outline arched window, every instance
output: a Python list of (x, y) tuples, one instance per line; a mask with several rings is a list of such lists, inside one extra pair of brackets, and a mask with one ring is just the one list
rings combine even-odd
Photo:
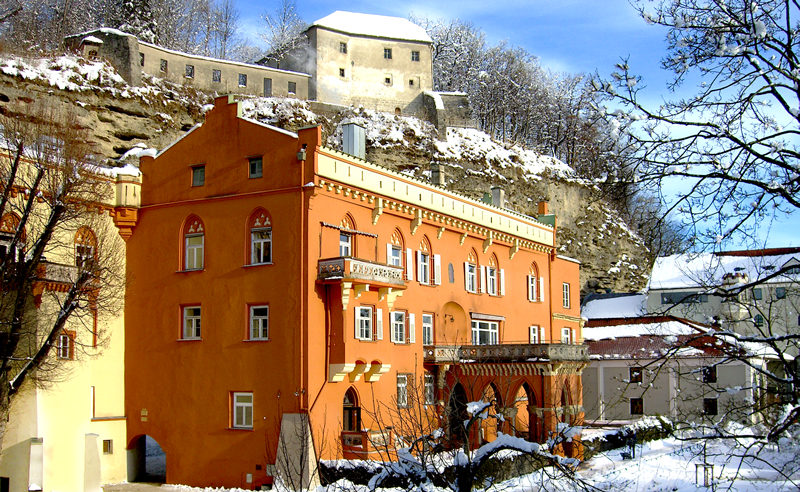
[(361, 427), (360, 409), (357, 394), (355, 389), (351, 387), (346, 391), (343, 401), (343, 431), (359, 431)]
[(404, 239), (400, 230), (396, 228), (390, 239), (389, 243), (387, 243), (387, 264), (400, 267), (404, 266), (403, 257), (403, 253), (405, 249), (404, 244)]
[(250, 264), (255, 265), (272, 263), (272, 234), (271, 221), (267, 212), (262, 208), (257, 208), (251, 215), (248, 222), (248, 226), (250, 233)]
[(340, 224), (340, 228), (339, 255), (343, 257), (350, 257), (355, 256), (355, 237), (352, 231), (356, 230), (354, 221), (350, 214), (346, 214), (343, 218)]
[(482, 272), (481, 280), (486, 282), (486, 292), (492, 296), (504, 295), (504, 270), (499, 268), (498, 260), (496, 255), (492, 254), (489, 261), (489, 265), (486, 266)]
[(539, 270), (537, 265), (534, 261), (530, 267), (527, 277), (527, 284), (528, 300), (531, 302), (539, 302), (543, 301), (544, 291), (543, 293), (544, 283), (544, 279), (539, 274)]
[(199, 217), (192, 215), (186, 221), (183, 228), (184, 248), (184, 258), (183, 267), (185, 271), (194, 270), (202, 270), (204, 267), (204, 240), (205, 230), (203, 222)]
[(431, 243), (427, 236), (423, 235), (417, 251), (417, 279), (420, 284), (433, 285), (441, 285), (441, 260), (440, 255), (433, 254)]
[(97, 252), (97, 242), (96, 237), (92, 230), (86, 226), (82, 226), (77, 231), (74, 239), (75, 247), (75, 264), (79, 270), (90, 270), (95, 263)]
[(477, 258), (477, 254), (475, 250), (471, 249), (466, 262), (464, 263), (465, 281), (465, 290), (472, 293), (478, 293), (478, 271), (479, 267)]
[(14, 243), (14, 238), (20, 223), (20, 217), (14, 213), (8, 212), (0, 220), (0, 261), (3, 261), (9, 254), (11, 262), (21, 260), (24, 256), (24, 247), (26, 236), (24, 230), (20, 232), (19, 238)]

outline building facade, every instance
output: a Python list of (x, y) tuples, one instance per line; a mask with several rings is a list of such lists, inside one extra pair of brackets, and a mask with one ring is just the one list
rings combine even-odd
[[(121, 313), (105, 317), (90, 302), (87, 312), (76, 311), (68, 320), (43, 367), (50, 372), (44, 383), (34, 384), (32, 380), (26, 381), (13, 401), (2, 439), (0, 458), (0, 485), (4, 491), (21, 492), (36, 490), (100, 491), (102, 484), (122, 482), (127, 478), (126, 428), (124, 402), (124, 318)], [(105, 169), (96, 176), (98, 195), (104, 196), (102, 201), (87, 203), (87, 210), (58, 228), (37, 271), (27, 311), (31, 325), (37, 327), (31, 335), (39, 340), (48, 334), (65, 294), (73, 284), (83, 266), (94, 263), (100, 250), (121, 262), (119, 276), (124, 273), (125, 244), (114, 224), (123, 226), (134, 216), (138, 198), (131, 191), (140, 185), (139, 177)], [(21, 223), (19, 215), (10, 210), (0, 219), (0, 257), (5, 272), (14, 271), (15, 254), (24, 254), (33, 244), (39, 219), (50, 212), (46, 205), (37, 205), (32, 212), (32, 219), (21, 233), (23, 247), (10, 247)], [(22, 203), (29, 198), (29, 190), (14, 188), (11, 200)], [(29, 170), (24, 162), (21, 173)], [(117, 288), (123, 289), (121, 279)]]
[[(142, 200), (128, 245), (129, 282), (126, 299), (126, 401), (129, 447), (134, 463), (144, 435), (154, 438), (167, 454), (167, 482), (209, 486), (259, 487), (281, 472), (281, 459), (308, 451), (306, 473), (316, 459), (342, 457), (376, 459), (389, 456), (398, 436), (378, 409), (391, 407), (401, 417), (413, 401), (415, 388), (425, 393), (420, 403), (432, 417), (450, 411), (460, 415), (468, 402), (486, 399), (510, 420), (485, 424), (470, 439), (489, 442), (500, 430), (538, 441), (551, 437), (559, 424), (582, 421), (580, 372), (588, 359), (581, 335), (578, 300), (579, 263), (555, 254), (557, 228), (543, 203), (539, 220), (479, 202), (323, 146), (319, 127), (292, 133), (241, 117), (240, 103), (220, 97), (204, 122), (157, 156), (141, 158)], [(560, 452), (580, 454), (578, 442)]]

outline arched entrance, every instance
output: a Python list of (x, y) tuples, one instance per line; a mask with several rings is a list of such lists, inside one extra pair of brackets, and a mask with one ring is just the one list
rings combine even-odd
[(359, 431), (361, 428), (361, 421), (360, 408), (357, 394), (354, 388), (350, 387), (347, 391), (343, 399), (343, 416), (342, 425), (343, 431)]
[[(572, 418), (571, 397), (568, 386), (565, 384), (562, 389), (560, 401), (560, 407), (561, 411), (559, 420), (562, 424), (559, 433), (564, 437), (573, 423)], [(573, 457), (573, 447), (571, 439), (567, 438), (563, 442), (563, 451), (565, 456), (569, 457)]]
[(464, 425), (469, 418), (466, 406), (468, 399), (465, 391), (463, 387), (460, 383), (456, 383), (452, 390), (448, 401), (447, 414), (447, 437), (451, 448), (457, 448), (462, 446), (466, 440), (466, 434)]
[(129, 446), (128, 453), (128, 481), (133, 482), (160, 483), (166, 483), (166, 454), (156, 440), (147, 435), (140, 435), (132, 440)]
[(488, 384), (483, 392), (482, 401), (491, 405), (485, 410), (487, 417), (481, 421), (482, 441), (488, 442), (492, 442), (497, 439), (498, 432), (502, 432), (502, 424), (498, 412), (503, 406), (502, 398), (498, 389), (493, 382)]
[(536, 412), (537, 407), (535, 395), (529, 384), (526, 382), (520, 386), (515, 399), (515, 435), (533, 442), (540, 442), (541, 438), (541, 424)]

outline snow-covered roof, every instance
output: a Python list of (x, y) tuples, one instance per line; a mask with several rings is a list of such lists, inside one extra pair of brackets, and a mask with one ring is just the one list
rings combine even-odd
[(646, 311), (647, 296), (644, 294), (626, 294), (604, 295), (588, 300), (581, 310), (581, 316), (590, 320), (595, 319), (622, 318), (631, 318), (643, 315)]
[[(675, 255), (657, 258), (649, 280), (648, 290), (695, 288), (722, 286), (725, 274), (738, 275), (748, 283), (767, 277), (785, 266), (790, 266), (800, 260), (800, 248), (779, 248), (769, 250)], [(775, 283), (789, 282), (798, 280), (798, 274), (783, 274), (767, 281)]]
[(84, 38), (83, 37), (82, 43), (84, 43), (103, 44), (102, 40), (94, 36), (88, 36)]
[(638, 323), (632, 319), (630, 324), (620, 324), (590, 327), (591, 326), (585, 326), (582, 331), (584, 339), (589, 340), (593, 340), (614, 339), (618, 337), (633, 337), (653, 335), (666, 336), (689, 335), (701, 333), (703, 331), (702, 326), (693, 322), (686, 320), (671, 319), (662, 321)]
[(314, 22), (311, 27), (321, 27), (350, 34), (375, 37), (432, 43), (432, 39), (423, 28), (403, 18), (343, 11), (337, 11)]

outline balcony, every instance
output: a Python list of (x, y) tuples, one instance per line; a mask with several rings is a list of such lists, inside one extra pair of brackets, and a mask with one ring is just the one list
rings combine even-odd
[(342, 441), (342, 448), (343, 454), (346, 459), (379, 459), (379, 457), (387, 457), (394, 451), (392, 444), (394, 438), (392, 429), (372, 431), (365, 429), (361, 431), (342, 431), (341, 435)]
[(430, 363), (448, 363), (472, 361), (479, 362), (502, 362), (547, 361), (551, 362), (564, 361), (587, 362), (589, 358), (587, 345), (558, 344), (508, 344), (486, 345), (437, 345), (424, 347), (424, 361)]
[(37, 272), (37, 279), (48, 283), (71, 284), (75, 283), (78, 279), (78, 267), (73, 265), (65, 265), (44, 261), (39, 264), (39, 268)]
[(350, 282), (354, 284), (373, 284), (378, 286), (404, 289), (403, 268), (398, 266), (393, 266), (381, 263), (349, 257), (339, 257), (319, 261), (318, 268), (318, 280), (325, 282)]

